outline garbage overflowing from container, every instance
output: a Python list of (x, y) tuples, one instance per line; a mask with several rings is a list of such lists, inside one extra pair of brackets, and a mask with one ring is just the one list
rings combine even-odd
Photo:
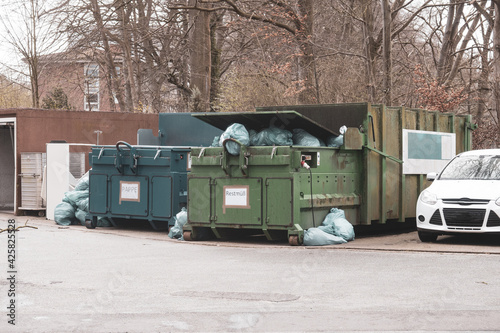
[[(183, 227), (184, 239), (198, 240), (202, 232), (211, 231), (216, 238), (227, 238), (239, 233), (264, 234), (269, 241), (287, 237), (291, 245), (311, 244), (315, 245), (339, 243), (354, 240), (353, 226), (404, 222), (415, 217), (415, 204), (420, 190), (426, 186), (421, 175), (426, 173), (407, 167), (429, 165), (420, 161), (428, 156), (422, 150), (421, 139), (434, 135), (436, 139), (429, 142), (446, 142), (446, 156), (454, 156), (447, 151), (453, 148), (458, 152), (470, 149), (472, 131), (474, 127), (469, 116), (459, 116), (429, 111), (364, 103), (347, 104), (283, 106), (258, 108), (255, 112), (209, 113), (192, 115), (223, 131), (223, 135), (214, 139), (211, 147), (191, 147), (191, 168), (188, 177), (187, 223)], [(342, 210), (345, 216), (332, 223), (316, 223), (327, 215), (340, 212), (331, 212), (332, 207)]]
[(221, 147), (224, 145), (229, 154), (237, 156), (240, 152), (240, 146), (294, 146), (317, 147), (340, 147), (343, 143), (343, 135), (348, 127), (342, 126), (339, 131), (341, 135), (331, 135), (327, 138), (326, 143), (312, 134), (301, 128), (296, 128), (291, 131), (279, 128), (273, 126), (263, 129), (259, 132), (253, 129), (248, 130), (244, 125), (238, 123), (234, 123), (227, 127), (221, 136), (216, 136), (213, 141), (211, 147)]

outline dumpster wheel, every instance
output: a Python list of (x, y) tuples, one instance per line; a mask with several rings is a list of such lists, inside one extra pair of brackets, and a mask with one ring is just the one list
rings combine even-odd
[(86, 218), (85, 223), (86, 228), (91, 229), (95, 229), (97, 225), (97, 223), (93, 223), (93, 220), (91, 219), (87, 219)]
[(288, 240), (290, 245), (293, 246), (298, 246), (300, 245), (299, 240), (299, 236), (297, 235), (290, 235)]
[(184, 231), (183, 233), (183, 237), (185, 241), (192, 241), (192, 232), (190, 231)]

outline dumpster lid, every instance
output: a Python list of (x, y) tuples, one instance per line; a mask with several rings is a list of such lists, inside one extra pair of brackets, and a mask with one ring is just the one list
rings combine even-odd
[(219, 129), (224, 130), (234, 123), (239, 123), (245, 126), (247, 130), (253, 129), (259, 131), (272, 126), (286, 129), (290, 131), (301, 128), (305, 130), (314, 136), (324, 139), (332, 135), (338, 136), (338, 133), (319, 124), (307, 117), (295, 111), (271, 111), (267, 112), (234, 112), (212, 113), (207, 113), (193, 114), (193, 116), (202, 120)]

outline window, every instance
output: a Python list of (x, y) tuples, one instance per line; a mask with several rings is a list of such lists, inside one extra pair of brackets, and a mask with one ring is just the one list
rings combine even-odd
[(97, 64), (86, 64), (84, 70), (85, 81), (84, 82), (85, 85), (84, 90), (84, 110), (89, 111), (99, 111), (99, 65)]

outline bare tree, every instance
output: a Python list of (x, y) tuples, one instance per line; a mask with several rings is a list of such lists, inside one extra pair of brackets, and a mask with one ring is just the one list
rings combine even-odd
[(276, 34), (283, 38), (283, 33), (292, 39), (295, 44), (296, 49), (294, 53), (297, 55), (297, 76), (293, 83), (300, 103), (313, 103), (317, 101), (318, 95), (315, 84), (316, 80), (314, 66), (315, 62), (314, 51), (313, 47), (310, 41), (313, 34), (314, 12), (314, 0), (298, 0), (244, 1), (222, 0), (205, 0), (203, 1), (194, 1), (188, 6), (181, 4), (170, 6), (170, 8), (196, 10), (203, 12), (228, 11), (236, 14), (247, 21), (252, 21), (261, 23), (265, 27), (271, 27), (277, 31)]
[[(4, 15), (0, 16), (0, 21), (3, 26), (4, 36), (2, 36), (18, 53), (27, 66), (27, 73), (22, 69), (15, 69), (13, 64), (7, 61), (3, 65), (28, 77), (30, 83), (30, 87), (32, 100), (32, 107), (38, 108), (40, 104), (39, 77), (42, 69), (39, 64), (39, 56), (46, 52), (55, 51), (62, 45), (59, 41), (58, 35), (53, 23), (52, 14), (58, 9), (50, 6), (50, 1), (30, 0), (22, 1), (14, 1), (5, 6), (9, 6), (7, 11), (11, 15)], [(22, 21), (22, 26), (17, 23)]]

